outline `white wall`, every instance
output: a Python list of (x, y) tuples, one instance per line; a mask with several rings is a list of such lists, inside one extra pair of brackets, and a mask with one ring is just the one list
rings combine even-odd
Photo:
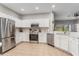
[(0, 5), (0, 12), (4, 13), (11, 16), (15, 18), (16, 17), (17, 18), (18, 17), (19, 19), (19, 15), (18, 15), (14, 12), (8, 8), (4, 6), (1, 4)]
[(19, 15), (7, 8), (0, 4), (0, 17), (8, 18), (15, 21), (16, 23), (17, 26), (19, 21), (20, 23)]

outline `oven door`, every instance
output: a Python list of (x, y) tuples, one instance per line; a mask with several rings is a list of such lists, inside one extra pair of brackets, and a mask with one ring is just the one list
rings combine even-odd
[(38, 41), (38, 34), (30, 34), (30, 41)]

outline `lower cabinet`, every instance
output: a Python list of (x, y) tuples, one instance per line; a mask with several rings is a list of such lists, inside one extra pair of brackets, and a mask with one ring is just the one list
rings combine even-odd
[(60, 39), (58, 35), (54, 35), (54, 46), (60, 48)]
[(43, 43), (47, 43), (47, 37), (46, 39), (47, 35), (46, 33), (39, 33), (39, 34), (38, 38), (39, 42)]
[(61, 37), (60, 38), (60, 48), (66, 51), (68, 51), (68, 37), (67, 36), (63, 36)]
[(73, 54), (75, 56), (79, 56), (79, 46), (78, 41), (79, 43), (78, 39), (73, 38), (69, 38), (69, 52)]
[(67, 36), (61, 35), (63, 36), (58, 35), (54, 35), (54, 43), (55, 47), (57, 47), (70, 53), (75, 56), (79, 56), (79, 39)]
[(61, 49), (68, 51), (68, 37), (66, 36), (55, 35), (54, 40), (55, 46)]

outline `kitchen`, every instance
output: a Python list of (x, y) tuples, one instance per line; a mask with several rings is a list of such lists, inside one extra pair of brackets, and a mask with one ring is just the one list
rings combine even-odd
[[(13, 49), (9, 48), (7, 49), (10, 51), (6, 51), (8, 50), (2, 52), (1, 55), (27, 55), (25, 56), (30, 55), (39, 55), (37, 56), (44, 55), (49, 55), (53, 56), (53, 55), (57, 56), (61, 55), (60, 56), (66, 55), (67, 56), (79, 56), (79, 28), (78, 29), (79, 23), (79, 13), (78, 8), (79, 4), (77, 3), (75, 4), (74, 2), (73, 4), (67, 3), (61, 4), (63, 3), (1, 3), (0, 6), (0, 16), (2, 20), (3, 18), (13, 20), (15, 22), (15, 26), (16, 27), (12, 28), (16, 30), (13, 32), (15, 35), (14, 37), (15, 41), (15, 45), (11, 48)], [(0, 45), (0, 51), (3, 49), (3, 51), (5, 47), (4, 46), (4, 44), (6, 45), (4, 41), (0, 41), (2, 42)], [(22, 49), (25, 49), (26, 50), (22, 51), (21, 52), (22, 48), (23, 46), (24, 48)], [(41, 52), (39, 53), (33, 52), (35, 51), (39, 51)], [(46, 49), (46, 51), (43, 50), (45, 47)], [(2, 26), (2, 21), (1, 24), (1, 29), (3, 25)], [(24, 45), (20, 46), (22, 44)], [(4, 48), (2, 48), (1, 48), (3, 46)], [(20, 51), (18, 49), (21, 49)], [(32, 52), (31, 50), (33, 49), (33, 50)], [(15, 50), (16, 52), (16, 53), (14, 52)], [(58, 53), (55, 52), (59, 51), (58, 52)], [(41, 46), (44, 45), (46, 46)], [(66, 9), (67, 7), (67, 11)], [(3, 33), (2, 31), (1, 33)], [(0, 40), (2, 40), (1, 38)], [(17, 47), (19, 46), (19, 48)], [(29, 49), (29, 53), (28, 51)], [(42, 52), (40, 51), (42, 50)], [(40, 50), (39, 49), (40, 47)], [(49, 50), (51, 51), (48, 51)]]

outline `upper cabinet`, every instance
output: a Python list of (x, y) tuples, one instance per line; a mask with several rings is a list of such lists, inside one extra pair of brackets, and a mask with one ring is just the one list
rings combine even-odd
[(23, 21), (21, 20), (16, 23), (16, 27), (22, 27), (24, 28), (27, 27), (25, 28), (30, 27), (30, 25), (28, 21)]
[(27, 27), (25, 28), (30, 27), (31, 27), (31, 24), (37, 24), (35, 23), (39, 24), (39, 27), (46, 28), (50, 27), (49, 26), (49, 19), (38, 19), (36, 20), (21, 20), (17, 22), (16, 27)]
[(40, 20), (39, 23), (39, 27), (47, 27), (48, 29), (49, 25), (49, 20), (47, 19), (45, 20)]
[(54, 28), (54, 23), (53, 25), (54, 18), (54, 14), (52, 14), (54, 13), (46, 14), (34, 15), (24, 16), (27, 17), (21, 20), (17, 21), (16, 27), (30, 27), (32, 25), (30, 24), (34, 24), (38, 23), (40, 28), (49, 28), (49, 31), (52, 32)]
[(20, 27), (21, 25), (20, 20), (18, 21), (16, 21), (16, 27)]

